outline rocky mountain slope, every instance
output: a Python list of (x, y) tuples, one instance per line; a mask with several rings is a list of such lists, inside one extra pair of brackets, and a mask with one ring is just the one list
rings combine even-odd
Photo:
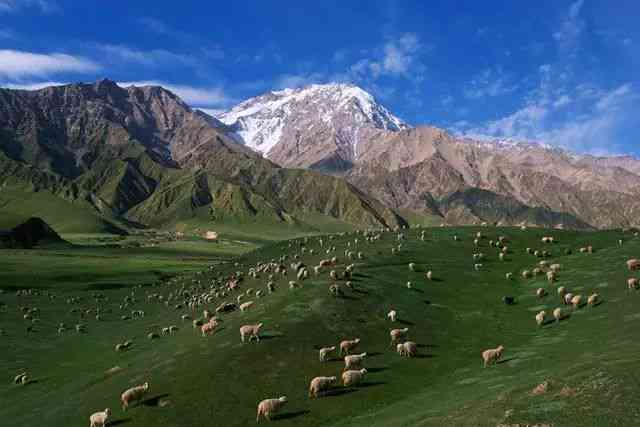
[(0, 89), (0, 213), (10, 213), (20, 202), (6, 194), (46, 192), (78, 208), (89, 209), (108, 224), (116, 226), (148, 225), (163, 226), (196, 218), (208, 223), (228, 218), (293, 223), (304, 223), (307, 217), (318, 215), (353, 224), (374, 226), (402, 224), (402, 219), (391, 210), (339, 178), (325, 176), (312, 171), (293, 171), (281, 168), (230, 137), (231, 130), (221, 122), (189, 107), (174, 94), (160, 87), (120, 87), (108, 79), (91, 84), (75, 84), (32, 91)]
[[(219, 119), (230, 127), (238, 139), (278, 164), (313, 169), (345, 177), (357, 187), (379, 199), (394, 209), (440, 216), (446, 221), (457, 222), (493, 221), (509, 223), (523, 222), (602, 227), (639, 226), (640, 160), (630, 157), (599, 157), (580, 155), (534, 142), (483, 141), (457, 137), (441, 129), (427, 126), (411, 128), (393, 115), (370, 95), (355, 86), (329, 84), (276, 92), (253, 98), (220, 115)], [(476, 209), (483, 204), (494, 209)]]
[(313, 85), (299, 89), (288, 89), (268, 93), (245, 101), (230, 110), (219, 115), (218, 119), (229, 126), (238, 140), (275, 162), (286, 167), (304, 167), (330, 171), (346, 169), (360, 157), (360, 145), (382, 131), (395, 132), (409, 127), (392, 114), (369, 94), (358, 87), (346, 84), (328, 84), (324, 85)]

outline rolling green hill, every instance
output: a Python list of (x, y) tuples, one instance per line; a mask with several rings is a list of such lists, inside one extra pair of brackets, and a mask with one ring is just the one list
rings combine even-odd
[[(89, 414), (109, 406), (113, 412), (112, 425), (156, 426), (245, 425), (254, 423), (256, 405), (261, 399), (286, 395), (290, 401), (273, 424), (286, 426), (487, 426), (544, 423), (556, 426), (633, 426), (639, 417), (637, 324), (640, 292), (627, 290), (626, 279), (637, 274), (628, 272), (624, 261), (640, 253), (640, 239), (617, 231), (580, 232), (536, 229), (477, 227), (425, 228), (425, 241), (420, 240), (421, 229), (406, 230), (400, 252), (391, 254), (398, 244), (397, 233), (386, 232), (370, 243), (356, 233), (323, 237), (324, 247), (315, 236), (275, 242), (226, 261), (220, 258), (201, 274), (187, 274), (166, 282), (121, 278), (116, 286), (91, 287), (80, 278), (33, 279), (32, 274), (46, 267), (32, 257), (31, 271), (22, 267), (0, 277), (0, 288), (12, 290), (0, 294), (0, 325), (4, 349), (0, 356), (0, 402), (0, 417), (17, 427), (37, 425), (44, 419), (51, 425), (86, 425)], [(295, 276), (276, 277), (276, 293), (266, 294), (267, 273), (255, 279), (246, 275), (251, 266), (287, 255), (287, 267), (296, 253), (307, 266), (317, 265), (320, 259), (338, 256), (337, 272), (345, 271), (347, 249), (362, 252), (363, 258), (354, 260), (353, 290), (340, 279), (344, 297), (329, 296), (329, 269), (300, 283), (302, 288), (289, 291), (287, 283)], [(319, 363), (317, 349), (356, 337), (363, 339), (358, 350), (368, 352), (364, 365), (369, 371), (363, 384), (352, 388), (336, 387), (328, 396), (310, 400), (306, 393), (312, 376), (341, 374), (341, 360)], [(255, 303), (250, 311), (221, 314), (221, 328), (210, 337), (202, 337), (182, 315), (196, 316), (251, 289), (265, 292)], [(567, 318), (538, 327), (534, 319), (536, 312), (561, 306), (555, 292), (558, 285), (585, 296), (598, 291), (603, 302), (595, 307), (564, 308)], [(210, 291), (216, 280), (237, 271), (246, 273), (239, 289), (194, 309), (175, 306), (188, 297)], [(548, 284), (544, 275), (524, 280), (519, 272), (535, 267), (541, 259), (527, 253), (526, 247), (550, 251), (549, 262), (562, 264), (556, 284)], [(401, 358), (389, 345), (390, 328), (409, 327), (409, 338), (419, 344), (418, 358)], [(124, 412), (118, 406), (121, 391), (147, 380), (151, 388), (143, 403)], [(260, 343), (240, 344), (239, 326), (263, 321)], [(499, 364), (483, 369), (480, 351), (503, 344), (507, 351)], [(508, 239), (508, 255), (502, 263), (488, 242), (504, 234)], [(38, 307), (40, 320), (29, 333), (20, 307)], [(177, 324), (177, 333), (149, 341), (147, 334)], [(11, 378), (25, 370), (33, 381), (25, 385), (12, 385)], [(474, 270), (473, 252), (483, 251), (482, 269)], [(95, 320), (95, 311), (81, 318), (77, 311), (101, 308), (102, 320)], [(143, 319), (121, 320), (133, 310), (145, 310)], [(38, 289), (38, 294), (15, 295), (15, 287)], [(133, 340), (129, 351), (115, 352), (115, 344)], [(400, 317), (394, 325), (385, 316), (392, 307)], [(536, 396), (531, 390), (548, 380), (547, 391)], [(478, 230), (486, 236), (477, 249), (472, 242)], [(541, 237), (552, 234), (556, 244), (541, 244)], [(594, 254), (580, 253), (580, 246), (594, 245)], [(82, 321), (88, 332), (79, 334), (72, 328)], [(536, 298), (537, 287), (549, 290), (548, 297)], [(516, 304), (504, 305), (503, 296), (514, 296)], [(60, 334), (55, 331), (61, 321), (70, 329)], [(136, 301), (121, 309), (125, 297), (134, 297)], [(434, 280), (426, 280), (425, 271), (433, 270)], [(514, 272), (514, 280), (505, 279), (506, 272)], [(407, 267), (410, 262), (417, 264), (415, 273)]]

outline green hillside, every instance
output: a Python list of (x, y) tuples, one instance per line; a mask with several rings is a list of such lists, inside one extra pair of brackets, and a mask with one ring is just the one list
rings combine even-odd
[[(582, 232), (469, 227), (425, 229), (426, 241), (419, 240), (421, 229), (407, 231), (399, 254), (390, 250), (399, 243), (394, 232), (383, 233), (380, 239), (368, 244), (361, 234), (338, 235), (320, 248), (317, 237), (310, 237), (302, 254), (303, 239), (273, 243), (231, 259), (211, 256), (205, 274), (185, 275), (172, 282), (117, 278), (118, 286), (89, 286), (94, 278), (68, 280), (63, 274), (47, 281), (53, 266), (38, 262), (39, 253), (9, 275), (1, 276), (0, 313), (3, 349), (0, 355), (0, 417), (17, 427), (38, 425), (45, 418), (50, 425), (85, 426), (91, 413), (109, 406), (113, 412), (112, 425), (156, 426), (245, 425), (254, 423), (256, 406), (261, 399), (286, 395), (290, 401), (273, 424), (285, 426), (484, 426), (544, 423), (556, 426), (632, 426), (640, 416), (637, 375), (639, 344), (637, 326), (640, 292), (627, 290), (625, 260), (640, 253), (640, 240), (620, 232)], [(181, 315), (199, 316), (205, 308), (213, 309), (222, 301), (235, 301), (237, 293), (259, 288), (266, 293), (267, 274), (242, 281), (240, 289), (192, 311), (175, 298), (166, 305), (150, 295), (200, 294), (210, 289), (212, 280), (238, 270), (246, 272), (250, 266), (282, 256), (298, 254), (308, 267), (331, 255), (339, 257), (338, 273), (346, 269), (345, 248), (363, 252), (363, 260), (355, 260), (354, 290), (344, 287), (344, 297), (330, 297), (328, 270), (301, 283), (302, 288), (289, 291), (287, 283), (295, 277), (277, 277), (277, 291), (255, 300), (252, 310), (221, 315), (221, 329), (205, 339)], [(362, 339), (359, 349), (368, 353), (364, 365), (369, 371), (363, 384), (353, 388), (336, 387), (329, 396), (310, 400), (306, 393), (312, 376), (341, 374), (341, 360), (319, 363), (317, 349), (355, 336)], [(564, 308), (569, 318), (537, 327), (534, 318), (537, 311), (558, 308), (557, 285), (587, 296), (596, 290), (604, 301), (596, 307)], [(549, 262), (562, 264), (558, 282), (550, 286), (543, 275), (523, 280), (519, 273), (541, 261), (524, 250), (528, 247), (550, 251)], [(389, 329), (408, 326), (410, 339), (419, 344), (419, 356), (411, 359), (399, 357), (389, 345)], [(124, 413), (119, 407), (119, 394), (127, 388), (148, 381), (151, 386), (143, 403)], [(264, 322), (260, 343), (240, 344), (238, 329), (241, 324)], [(500, 364), (482, 369), (480, 351), (501, 345), (507, 348)], [(486, 235), (479, 248), (486, 256), (479, 271), (473, 269), (473, 237), (479, 229)], [(498, 260), (497, 249), (488, 245), (500, 235), (508, 236), (509, 252), (504, 263)], [(29, 333), (20, 307), (38, 307), (40, 320)], [(177, 333), (148, 341), (147, 334), (177, 324)], [(84, 310), (100, 306), (103, 320), (95, 320), (93, 311), (82, 319), (72, 309)], [(25, 370), (34, 382), (13, 386), (12, 378)], [(38, 295), (15, 296), (15, 287), (40, 289)], [(546, 380), (550, 385), (546, 393), (532, 396), (531, 391)], [(134, 310), (145, 310), (143, 319), (120, 320)], [(115, 344), (133, 340), (131, 350), (116, 353)], [(393, 307), (400, 317), (394, 325), (384, 316)], [(559, 243), (544, 245), (539, 240), (551, 233)], [(79, 321), (87, 325), (87, 333), (77, 333), (73, 328)], [(540, 286), (551, 294), (540, 300), (534, 294)], [(154, 257), (130, 252), (131, 262)], [(125, 296), (134, 297), (136, 302), (121, 310)], [(581, 253), (578, 248), (593, 244), (594, 254)], [(515, 305), (504, 305), (503, 296), (515, 296)], [(56, 328), (63, 321), (70, 329), (58, 335)], [(434, 281), (425, 280), (426, 269), (434, 271)], [(86, 265), (87, 275), (98, 269), (97, 265)], [(517, 278), (507, 281), (505, 273), (513, 272)], [(409, 271), (408, 263), (416, 263), (416, 272)], [(323, 253), (333, 245), (336, 252)]]

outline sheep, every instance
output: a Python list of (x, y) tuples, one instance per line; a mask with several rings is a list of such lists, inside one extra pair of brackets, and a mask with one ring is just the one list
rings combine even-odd
[(600, 300), (600, 298), (599, 294), (595, 293), (593, 293), (588, 297), (587, 304), (592, 307), (598, 304)]
[(289, 289), (292, 290), (293, 290), (300, 287), (298, 283), (299, 282), (293, 281), (289, 281)]
[(574, 309), (576, 309), (580, 308), (582, 301), (582, 295), (575, 295), (571, 300), (571, 305), (572, 305)]
[(339, 297), (343, 295), (343, 293), (339, 285), (337, 284), (332, 284), (329, 288), (329, 294), (335, 297)]
[(504, 351), (504, 347), (505, 346), (501, 345), (494, 349), (489, 349), (482, 352), (482, 357), (485, 368), (491, 364), (497, 362), (501, 358)]
[(395, 322), (397, 318), (397, 314), (396, 310), (392, 310), (387, 313), (388, 320), (389, 318), (391, 322)]
[(367, 353), (366, 352), (356, 355), (348, 355), (344, 357), (345, 366), (344, 370), (356, 369), (360, 368), (363, 361), (367, 355)]
[(326, 362), (327, 360), (328, 354), (336, 350), (336, 346), (333, 346), (329, 347), (324, 347), (319, 350), (319, 361), (322, 362)]
[(555, 282), (557, 279), (557, 274), (553, 271), (548, 271), (546, 275), (547, 277), (548, 282), (551, 283)]
[(406, 342), (398, 344), (397, 343), (396, 349), (397, 353), (401, 355), (402, 356), (412, 357), (416, 355), (417, 351), (417, 345), (415, 342), (411, 341), (406, 341)]
[(553, 317), (555, 318), (556, 322), (559, 322), (563, 317), (562, 309), (560, 308), (556, 308), (553, 312)]
[(567, 292), (566, 293), (566, 289), (564, 286), (561, 286), (557, 289), (557, 293), (560, 298), (562, 302), (564, 302), (564, 298)]
[(390, 335), (391, 341), (390, 346), (392, 346), (397, 343), (401, 340), (405, 338), (408, 332), (408, 328), (404, 328), (400, 329), (394, 329), (390, 331)]
[(148, 340), (149, 339), (156, 339), (160, 337), (160, 335), (154, 332), (152, 332), (147, 335)]
[(426, 276), (427, 280), (428, 280), (432, 281), (433, 279), (433, 273), (430, 269), (428, 272), (427, 270)]
[(345, 387), (354, 386), (361, 382), (367, 373), (367, 369), (363, 368), (359, 370), (350, 370), (343, 372), (342, 377), (343, 384)]
[(90, 416), (90, 427), (104, 427), (106, 424), (111, 412), (109, 408), (107, 408), (102, 411), (94, 413)]
[(567, 293), (564, 297), (564, 304), (566, 305), (570, 305), (572, 300), (574, 296), (572, 293)]
[(538, 288), (536, 292), (536, 294), (538, 298), (542, 298), (547, 295), (547, 291), (543, 288)]
[(406, 284), (407, 289), (411, 290), (413, 287), (413, 283), (411, 281), (407, 281)]
[(549, 266), (550, 270), (556, 273), (558, 273), (561, 269), (561, 265), (559, 264), (553, 264)]
[(339, 346), (340, 350), (340, 356), (347, 354), (345, 355), (347, 355), (357, 347), (361, 341), (360, 338), (356, 338), (352, 340), (345, 340), (341, 341)]
[(329, 274), (330, 279), (334, 281), (337, 281), (338, 279), (338, 275), (336, 271), (335, 270), (331, 270)]
[(480, 263), (476, 263), (475, 265), (474, 263), (474, 268), (477, 272), (478, 271), (483, 267), (483, 264)]
[(629, 278), (627, 281), (628, 289), (630, 290), (634, 289), (638, 289), (640, 281), (636, 278)]
[(415, 272), (416, 270), (416, 264), (412, 262), (408, 264), (408, 267), (410, 271)]
[(14, 384), (24, 384), (27, 382), (23, 379), (28, 378), (28, 376), (26, 372), (22, 372), (14, 377)]
[(267, 289), (268, 293), (272, 293), (275, 292), (275, 283), (271, 281), (267, 283)]
[(540, 327), (544, 324), (546, 315), (546, 313), (543, 309), (543, 311), (540, 311), (535, 317), (537, 325)]
[(628, 270), (632, 271), (640, 269), (640, 259), (629, 259), (626, 263)]
[(287, 396), (282, 396), (278, 398), (268, 399), (263, 400), (258, 404), (256, 422), (259, 422), (261, 417), (264, 417), (267, 421), (271, 421), (271, 415), (276, 413), (281, 410), (283, 406), (287, 403)]
[(215, 329), (219, 324), (218, 320), (214, 317), (210, 321), (206, 323), (201, 326), (201, 332), (203, 337), (212, 333), (213, 333)]
[(247, 336), (249, 341), (254, 337), (258, 343), (260, 341), (259, 336), (260, 329), (264, 325), (261, 323), (253, 325), (244, 325), (240, 327), (241, 342), (244, 343)]
[(331, 377), (316, 377), (311, 380), (309, 388), (309, 398), (315, 398), (319, 397), (320, 393), (327, 390), (331, 388), (332, 385), (336, 383), (337, 379), (336, 375)]
[(246, 311), (251, 308), (254, 304), (254, 301), (248, 301), (246, 302), (241, 304), (239, 307), (242, 312)]
[(500, 261), (504, 261), (505, 259), (505, 254), (503, 253), (499, 253), (499, 259)]
[(513, 278), (513, 273), (509, 272), (505, 274), (505, 278), (508, 280), (512, 280)]
[(149, 387), (149, 383), (145, 382), (144, 384), (133, 387), (128, 389), (121, 394), (122, 408), (125, 412), (132, 403), (140, 401), (144, 395), (148, 392)]
[(168, 327), (164, 327), (163, 329), (162, 327), (161, 334), (164, 335), (168, 335), (170, 332)]

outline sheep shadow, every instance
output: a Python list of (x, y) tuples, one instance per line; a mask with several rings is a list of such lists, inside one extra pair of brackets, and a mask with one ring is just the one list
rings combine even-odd
[(421, 289), (417, 288), (411, 288), (410, 290), (413, 292), (419, 293), (423, 293), (425, 292)]
[(429, 300), (424, 300), (424, 303), (427, 305), (431, 305), (431, 301)]
[(370, 352), (372, 353), (367, 353), (367, 357), (374, 357), (382, 355), (384, 353), (378, 352)]
[(443, 282), (444, 280), (440, 278), (435, 277), (433, 278), (429, 281), (438, 282)]
[(276, 415), (271, 418), (274, 420), (283, 420), (292, 419), (309, 414), (312, 411), (308, 410), (300, 410), (302, 411), (288, 412)]
[(600, 300), (596, 302), (592, 305), (592, 307), (596, 307), (599, 306), (605, 302), (604, 300)]
[(507, 363), (513, 360), (517, 359), (517, 356), (513, 356), (513, 357), (502, 359), (496, 362), (496, 364), (500, 364)]
[(125, 424), (130, 422), (133, 420), (130, 418), (125, 418), (123, 419), (114, 420), (114, 421), (109, 420), (108, 425), (111, 426), (115, 426)]
[(336, 298), (339, 298), (337, 299), (352, 300), (357, 300), (357, 298), (353, 296), (345, 294), (343, 294)]
[(283, 334), (266, 334), (264, 335), (260, 335), (260, 341), (265, 340), (269, 340), (277, 338), (280, 338), (284, 336)]
[(365, 295), (369, 295), (370, 293), (371, 292), (360, 289), (357, 288), (352, 291), (355, 293)]
[(329, 397), (340, 396), (353, 393), (358, 391), (357, 389), (353, 388), (343, 388), (335, 387), (324, 392), (323, 397)]
[(141, 402), (141, 406), (142, 405), (150, 407), (158, 407), (162, 399), (169, 396), (169, 393), (165, 393), (147, 399)]
[(413, 356), (410, 358), (421, 359), (429, 359), (437, 357), (433, 354), (417, 354)]
[(375, 368), (375, 367), (373, 368), (367, 368), (367, 371), (371, 373), (377, 373), (385, 371), (389, 369), (390, 368), (384, 367), (379, 367)]

